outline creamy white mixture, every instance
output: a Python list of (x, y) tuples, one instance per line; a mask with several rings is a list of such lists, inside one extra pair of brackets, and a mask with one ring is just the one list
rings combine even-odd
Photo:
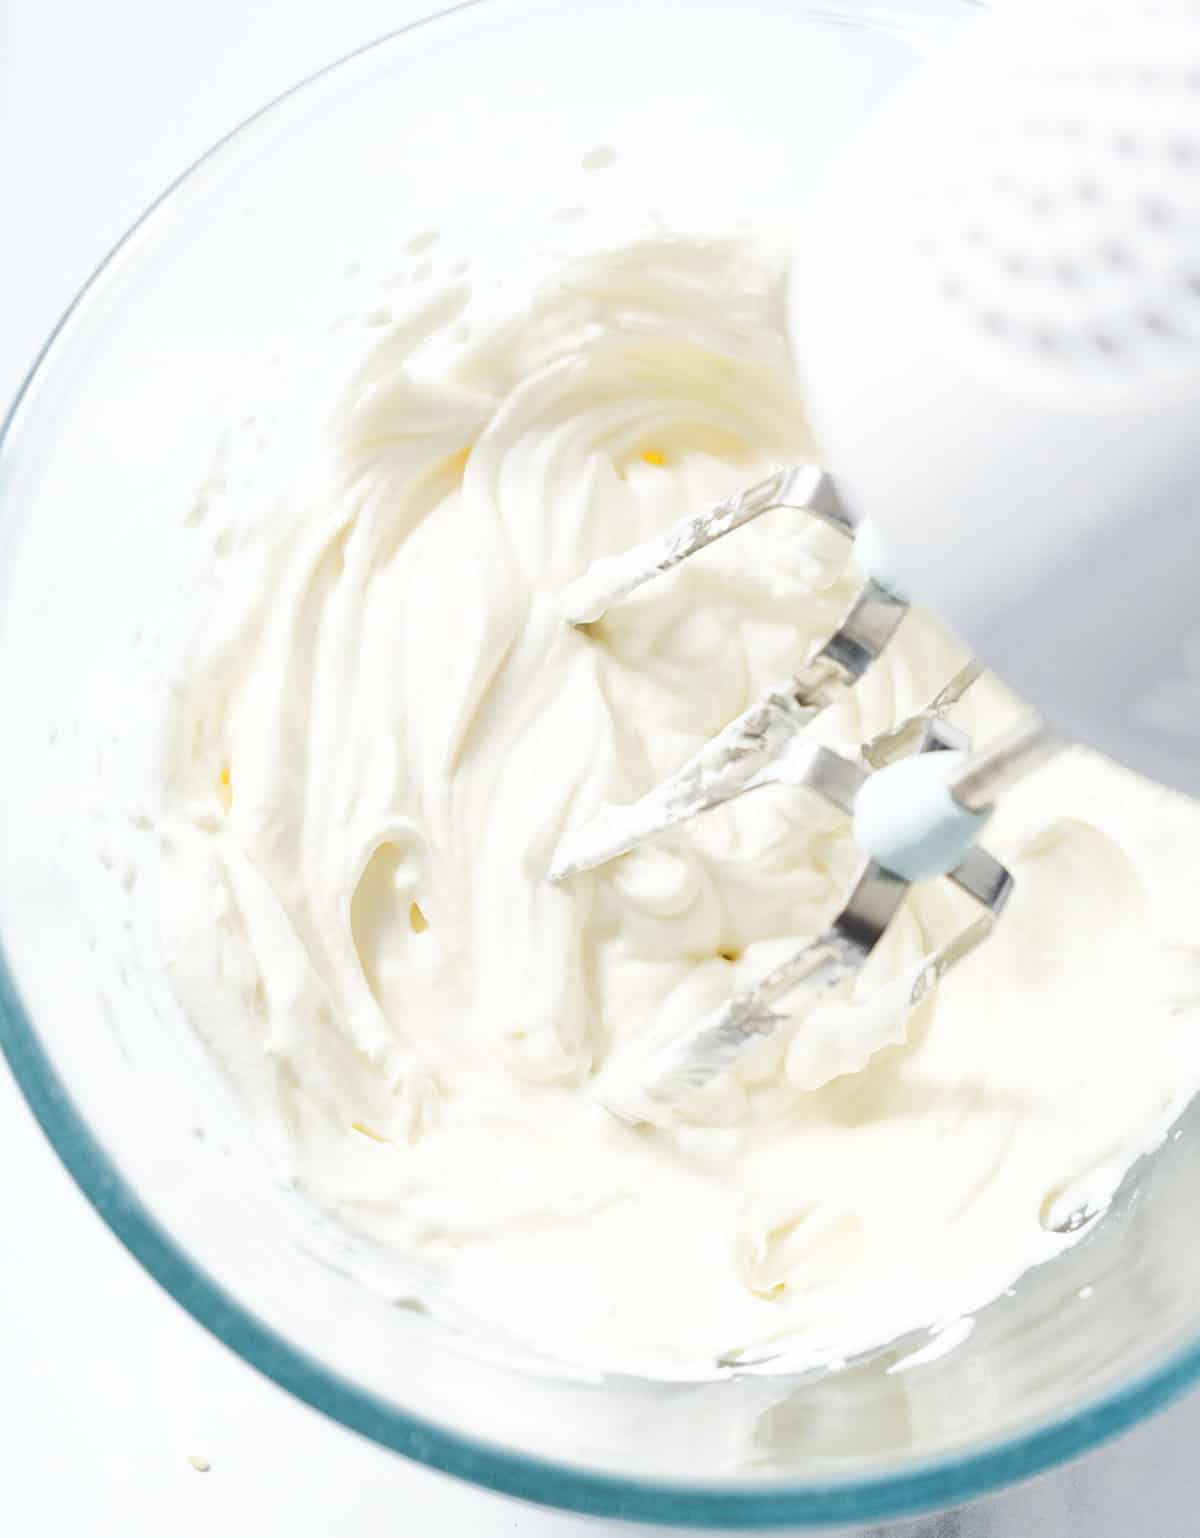
[[(833, 1361), (977, 1308), (1067, 1244), (1070, 1215), (1102, 1205), (1132, 1161), (1158, 1141), (1200, 1080), (1200, 969), (1189, 919), (1187, 852), (1200, 849), (1200, 810), (1081, 752), (1065, 756), (1006, 799), (986, 842), (1016, 873), (1018, 889), (997, 934), (914, 1013), (862, 1002), (970, 915), (940, 884), (910, 900), (873, 980), (762, 1046), (665, 1128), (625, 1126), (595, 1100), (595, 1077), (651, 1031), (692, 1022), (810, 938), (841, 905), (857, 862), (844, 820), (798, 793), (765, 789), (556, 889), (544, 877), (558, 839), (603, 802), (638, 797), (830, 633), (855, 586), (838, 537), (785, 512), (768, 515), (579, 631), (564, 623), (558, 596), (589, 565), (783, 465), (813, 456), (783, 335), (779, 263), (737, 241), (665, 239), (570, 264), (482, 342), (455, 340), (466, 292), (451, 290), (384, 332), (330, 406), (327, 428), (275, 497), (259, 496), (244, 511), (169, 734), (163, 911), (171, 977), (185, 1011), (219, 1056), (282, 1168), (346, 1225), (417, 1259), (472, 1314), (568, 1362), (680, 1376), (784, 1352), (790, 1365)], [(820, 729), (851, 745), (928, 702), (963, 660), (929, 620), (911, 614), (886, 658)], [(1013, 703), (985, 679), (954, 716), (983, 737), (1010, 718)]]

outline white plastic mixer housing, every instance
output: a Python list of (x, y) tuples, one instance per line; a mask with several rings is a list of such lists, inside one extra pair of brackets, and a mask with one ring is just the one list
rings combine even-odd
[(1200, 125), (1200, 0), (1017, 0), (984, 17), (962, 42), (940, 54), (914, 88), (886, 110), (836, 173), (790, 284), (793, 340), (823, 455), (850, 507), (882, 528), (890, 561), (906, 592), (941, 615), (988, 664), (1036, 706), (1058, 734), (1091, 743), (1132, 767), (1179, 788), (1200, 793)]

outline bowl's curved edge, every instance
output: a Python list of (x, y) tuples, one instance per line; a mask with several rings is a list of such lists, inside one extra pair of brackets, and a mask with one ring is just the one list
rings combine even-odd
[(707, 1489), (612, 1475), (542, 1461), (467, 1438), (403, 1412), (323, 1366), (234, 1299), (176, 1244), (125, 1181), (84, 1121), (28, 1023), (5, 955), (0, 949), (0, 1047), (36, 1119), (63, 1165), (112, 1231), (164, 1290), (229, 1349), (308, 1405), (375, 1442), (433, 1468), (505, 1494), (590, 1515), (669, 1525), (720, 1528), (793, 1528), (891, 1519), (957, 1504), (1027, 1478), (1100, 1444), (1174, 1400), (1200, 1376), (1200, 1344), (1194, 1345), (1161, 1370), (1115, 1392), (1082, 1411), (994, 1448), (867, 1480), (775, 1487), (746, 1484)]

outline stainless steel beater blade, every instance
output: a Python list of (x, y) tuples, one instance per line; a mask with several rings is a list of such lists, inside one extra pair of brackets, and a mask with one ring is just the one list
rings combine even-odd
[(600, 558), (562, 592), (560, 601), (566, 618), (574, 625), (596, 622), (615, 603), (628, 596), (647, 581), (664, 574), (710, 544), (768, 512), (784, 507), (813, 514), (850, 536), (855, 524), (838, 496), (830, 475), (819, 466), (805, 464), (784, 469), (703, 513), (685, 517), (665, 533), (613, 557)]
[(901, 757), (920, 751), (925, 732), (932, 722), (941, 721), (964, 696), (985, 670), (982, 664), (971, 658), (947, 683), (922, 711), (916, 713), (891, 728), (879, 733), (862, 747), (862, 756), (872, 769), (881, 768)]
[[(794, 774), (771, 774), (769, 767), (819, 711), (839, 700), (879, 655), (908, 609), (905, 600), (869, 578), (835, 631), (788, 682), (770, 691), (727, 725), (671, 776), (636, 802), (624, 806), (605, 802), (586, 823), (568, 832), (557, 847), (548, 875), (553, 883), (616, 858), (647, 839), (758, 786), (779, 781), (795, 783)], [(563, 608), (573, 624), (598, 620), (610, 605), (756, 517), (782, 507), (808, 512), (853, 540), (855, 524), (828, 473), (816, 465), (788, 467), (707, 512), (683, 520), (665, 534), (617, 557), (601, 559), (563, 593)]]
[[(652, 1120), (690, 1097), (728, 1069), (755, 1040), (768, 1036), (789, 1020), (805, 1013), (862, 968), (898, 910), (910, 884), (872, 861), (866, 863), (840, 913), (822, 934), (751, 987), (740, 992), (689, 1031), (656, 1048), (636, 1065), (623, 1065), (619, 1078), (608, 1073), (598, 1086), (599, 1098), (617, 1115), (634, 1122)], [(977, 845), (948, 878), (980, 904), (981, 915), (925, 958), (910, 984), (909, 1005), (914, 1008), (951, 968), (988, 937), (1014, 886), (1009, 871)], [(871, 771), (823, 747), (814, 747), (803, 757), (806, 766), (796, 781), (851, 814), (856, 795)], [(953, 727), (922, 712), (918, 752), (961, 747), (967, 739)], [(788, 1007), (783, 1013), (774, 1007), (787, 997)]]
[(758, 786), (783, 780), (794, 784), (794, 776), (771, 775), (769, 766), (819, 712), (839, 700), (880, 654), (908, 609), (905, 602), (869, 578), (832, 636), (814, 654), (786, 685), (774, 689), (730, 722), (677, 771), (636, 802), (627, 805), (603, 804), (588, 822), (568, 832), (556, 850), (548, 878), (556, 882), (609, 861), (647, 839)]

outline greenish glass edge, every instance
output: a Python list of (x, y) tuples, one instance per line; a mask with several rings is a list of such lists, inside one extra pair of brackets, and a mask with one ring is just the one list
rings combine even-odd
[(769, 1488), (760, 1486), (690, 1487), (581, 1470), (508, 1452), (423, 1421), (350, 1382), (293, 1345), (224, 1290), (166, 1232), (131, 1189), (82, 1118), (32, 1030), (16, 990), (6, 956), (0, 950), (0, 1046), (29, 1105), (60, 1160), (114, 1234), (166, 1292), (229, 1349), (308, 1405), (377, 1443), (425, 1465), (501, 1493), (594, 1516), (714, 1529), (811, 1527), (886, 1520), (967, 1501), (1034, 1474), (1099, 1444), (1169, 1403), (1200, 1377), (1200, 1342), (1186, 1349), (1160, 1370), (1060, 1422), (1015, 1438), (998, 1448), (943, 1460), (905, 1473), (852, 1482)]
[[(116, 1237), (169, 1295), (230, 1350), (306, 1404), (384, 1447), (468, 1482), (511, 1496), (592, 1516), (713, 1529), (813, 1527), (890, 1520), (969, 1501), (1044, 1471), (1118, 1435), (1178, 1398), (1200, 1379), (1200, 1338), (1148, 1374), (1097, 1399), (1088, 1407), (987, 1450), (949, 1457), (902, 1473), (861, 1480), (788, 1486), (684, 1486), (592, 1472), (513, 1453), (435, 1425), (390, 1404), (325, 1367), (241, 1305), (176, 1243), (140, 1200), (86, 1123), (49, 1058), (22, 1004), (6, 953), (0, 945), (0, 1048), (36, 1120), (61, 1162)], [(92, 294), (178, 189), (258, 121), (317, 82), (400, 38), (491, 1), (463, 1), (377, 39), (306, 78), (238, 125), (176, 179), (120, 240), (80, 290), (39, 353), (0, 426), (0, 488), (20, 420), (31, 407), (42, 376), (81, 319)]]

